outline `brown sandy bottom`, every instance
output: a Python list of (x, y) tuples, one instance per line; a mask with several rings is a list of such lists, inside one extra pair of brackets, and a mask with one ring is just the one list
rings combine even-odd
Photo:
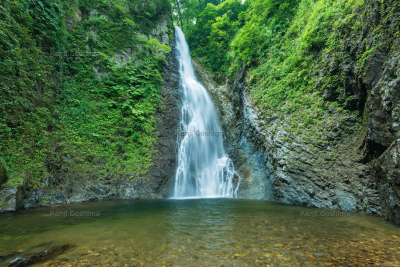
[(69, 245), (66, 249), (50, 253), (29, 266), (400, 266), (400, 227), (390, 224), (381, 218), (353, 213), (340, 213), (336, 211), (282, 205), (265, 201), (228, 199), (192, 199), (181, 200), (111, 201), (73, 204), (0, 215), (0, 266), (9, 266), (11, 260), (20, 260), (29, 255), (34, 255), (61, 245)]

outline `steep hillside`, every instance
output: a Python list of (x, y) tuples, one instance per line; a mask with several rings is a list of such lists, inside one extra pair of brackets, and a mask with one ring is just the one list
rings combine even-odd
[(400, 2), (392, 0), (294, 0), (198, 0), (107, 1), (103, 0), (75, 1), (4, 0), (0, 8), (0, 181), (0, 206), (2, 211), (50, 204), (100, 199), (147, 197), (156, 198), (168, 196), (176, 167), (175, 131), (178, 127), (180, 98), (178, 69), (173, 40), (173, 20), (183, 28), (190, 47), (198, 77), (207, 87), (218, 108), (221, 122), (226, 133), (225, 146), (242, 179), (238, 197), (265, 199), (291, 204), (363, 212), (383, 216), (400, 224), (400, 167), (399, 163), (400, 117)]
[(174, 170), (175, 152), (172, 137), (177, 112), (178, 84), (177, 63), (169, 45), (173, 45), (173, 31), (170, 4), (167, 0), (141, 1), (38, 1), (34, 0), (20, 1), (7, 0), (2, 2), (0, 9), (1, 22), (0, 61), (0, 156), (7, 172), (7, 180), (0, 201), (4, 210), (13, 209), (20, 204), (10, 192), (21, 191), (30, 192), (24, 203), (26, 207), (56, 203), (108, 198), (162, 197)]
[[(268, 199), (291, 204), (333, 208), (351, 211), (363, 211), (384, 216), (400, 224), (399, 209), (399, 175), (397, 139), (399, 139), (399, 118), (398, 114), (400, 91), (399, 67), (400, 63), (400, 7), (397, 1), (267, 1), (245, 1), (249, 7), (232, 23), (240, 26), (230, 33), (220, 23), (224, 15), (214, 13), (214, 19), (207, 20), (212, 33), (205, 33), (204, 40), (208, 44), (225, 42), (230, 43), (224, 50), (226, 60), (220, 72), (209, 73), (222, 62), (215, 62), (204, 44), (197, 49), (197, 42), (191, 43), (197, 57), (198, 76), (207, 85), (220, 110), (221, 120), (227, 133), (226, 145), (244, 180), (239, 193), (243, 197)], [(188, 35), (197, 31), (189, 28)], [(222, 10), (221, 4), (214, 9)]]

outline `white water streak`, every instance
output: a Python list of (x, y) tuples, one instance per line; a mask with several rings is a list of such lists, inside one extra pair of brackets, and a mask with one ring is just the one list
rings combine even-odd
[[(195, 77), (188, 46), (183, 33), (179, 27), (175, 27), (178, 57), (180, 64), (180, 74), (181, 84), (183, 91), (183, 103), (181, 111), (181, 119), (179, 132), (184, 133), (193, 133), (177, 137), (179, 146), (178, 157), (178, 165), (175, 180), (175, 188), (173, 198), (189, 198), (236, 197), (240, 179), (235, 170), (232, 162), (225, 153), (223, 145), (223, 140), (221, 135), (222, 131), (219, 124), (217, 112), (211, 99), (203, 85)], [(215, 133), (212, 135), (198, 135), (195, 133), (210, 132)], [(235, 177), (239, 178), (234, 182)]]

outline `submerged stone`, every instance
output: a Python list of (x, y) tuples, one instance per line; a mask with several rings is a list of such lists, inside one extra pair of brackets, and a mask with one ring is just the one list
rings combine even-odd
[(50, 256), (56, 254), (54, 253), (59, 253), (64, 251), (70, 247), (67, 245), (60, 245), (62, 246), (57, 246), (52, 248), (48, 250), (41, 251), (39, 252), (26, 255), (24, 255), (21, 257), (19, 257), (11, 262), (12, 263), (7, 266), (10, 267), (19, 267), (28, 266), (40, 260), (42, 260), (49, 257)]

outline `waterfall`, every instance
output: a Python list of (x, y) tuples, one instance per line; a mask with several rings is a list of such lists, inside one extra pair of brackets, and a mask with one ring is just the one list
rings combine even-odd
[(223, 142), (223, 133), (218, 120), (217, 112), (211, 99), (206, 89), (195, 77), (188, 46), (183, 33), (179, 27), (175, 27), (177, 53), (179, 64), (180, 80), (183, 92), (180, 125), (178, 131), (178, 163), (175, 180), (174, 198), (185, 198), (236, 197), (240, 181), (240, 178), (235, 171), (233, 163), (224, 151)]

